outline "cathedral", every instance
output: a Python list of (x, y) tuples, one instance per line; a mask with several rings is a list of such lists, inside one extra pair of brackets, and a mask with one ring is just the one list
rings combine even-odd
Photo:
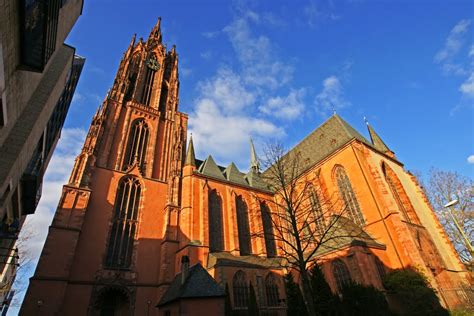
[[(188, 115), (179, 111), (178, 55), (175, 46), (169, 49), (163, 44), (159, 19), (146, 40), (133, 37), (121, 61), (112, 87), (94, 116), (81, 152), (77, 157), (68, 183), (63, 186), (62, 194), (34, 275), (31, 279), (20, 314), (28, 315), (224, 315), (225, 302), (229, 299), (233, 310), (246, 314), (250, 284), (262, 315), (286, 315), (286, 300), (283, 276), (288, 270), (284, 250), (286, 246), (280, 239), (271, 238), (280, 230), (272, 216), (276, 192), (264, 177), (267, 171), (261, 170), (252, 143), (249, 170), (242, 173), (233, 162), (226, 166), (218, 166), (211, 155), (202, 160), (196, 158), (192, 138), (187, 134)], [(313, 186), (319, 188), (312, 196), (313, 206), (336, 195), (348, 213), (337, 229), (358, 230), (360, 234), (340, 240), (331, 247), (316, 253), (324, 276), (334, 292), (350, 281), (382, 288), (382, 277), (394, 268), (415, 267), (426, 275), (446, 308), (453, 308), (462, 303), (461, 290), (468, 276), (416, 178), (404, 169), (403, 164), (369, 124), (370, 141), (335, 113), (287, 153), (297, 155), (304, 160), (307, 168), (298, 171), (297, 178), (311, 176)], [(308, 227), (309, 235), (319, 227)]]

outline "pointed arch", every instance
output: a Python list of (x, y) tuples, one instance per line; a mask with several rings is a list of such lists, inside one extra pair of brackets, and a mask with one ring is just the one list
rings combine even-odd
[(275, 239), (274, 238), (273, 224), (272, 222), (271, 213), (269, 208), (265, 202), (260, 202), (260, 207), (263, 227), (264, 237), (266, 249), (267, 257), (271, 258), (277, 255)]
[(142, 100), (141, 100), (144, 105), (148, 106), (150, 105), (151, 97), (152, 97), (154, 81), (158, 63), (157, 58), (155, 54), (151, 54), (146, 62), (147, 68), (146, 66), (145, 75), (144, 85), (143, 89)]
[(325, 228), (324, 213), (321, 205), (320, 200), (314, 186), (311, 185), (309, 188), (310, 200), (311, 208), (313, 212), (316, 231), (320, 237), (323, 233), (324, 235)]
[(210, 252), (218, 252), (224, 250), (224, 240), (223, 221), (222, 202), (221, 198), (218, 194), (216, 189), (214, 189), (209, 191), (208, 198), (208, 220), (209, 228), (209, 244)]
[(138, 226), (139, 212), (141, 192), (141, 185), (138, 179), (134, 177), (125, 177), (120, 180), (117, 190), (112, 221), (112, 227), (109, 238), (108, 247), (106, 255), (106, 267), (114, 269), (125, 269), (130, 267), (133, 250), (133, 245)]
[(386, 181), (395, 200), (399, 210), (405, 220), (411, 223), (415, 223), (419, 224), (419, 220), (409, 199), (399, 179), (393, 170), (384, 162), (382, 162), (382, 171), (384, 175)]
[(236, 196), (235, 198), (237, 218), (238, 238), (239, 242), (240, 254), (242, 256), (249, 255), (252, 253), (251, 249), (251, 245), (249, 224), (248, 209), (247, 205), (241, 196)]
[(280, 300), (278, 287), (276, 279), (273, 273), (269, 273), (266, 277), (265, 279), (265, 283), (266, 301), (268, 307), (274, 307), (279, 306)]
[(356, 224), (360, 225), (364, 225), (365, 221), (360, 208), (357, 198), (353, 189), (350, 181), (344, 168), (339, 165), (334, 166), (334, 173), (338, 188), (339, 188), (340, 195), (342, 198), (349, 216)]
[(239, 270), (233, 275), (232, 286), (233, 292), (234, 308), (248, 308), (249, 291), (249, 287), (245, 272)]
[(140, 168), (143, 173), (145, 171), (146, 163), (146, 153), (148, 145), (150, 132), (149, 128), (144, 119), (140, 118), (132, 122), (130, 129), (126, 151), (122, 169), (126, 170), (132, 166), (136, 163)]
[(351, 283), (352, 279), (349, 271), (346, 265), (342, 260), (338, 259), (337, 259), (333, 261), (332, 262), (332, 270), (338, 291), (342, 291), (340, 290), (346, 285)]

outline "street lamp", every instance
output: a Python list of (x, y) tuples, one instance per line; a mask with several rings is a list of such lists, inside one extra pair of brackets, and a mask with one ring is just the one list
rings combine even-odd
[(470, 241), (467, 237), (464, 231), (454, 215), (454, 213), (452, 207), (460, 202), (456, 199), (454, 199), (443, 206), (447, 210), (451, 217), (457, 229), (461, 235), (464, 240), (465, 243), (471, 256), (474, 256), (474, 249)]

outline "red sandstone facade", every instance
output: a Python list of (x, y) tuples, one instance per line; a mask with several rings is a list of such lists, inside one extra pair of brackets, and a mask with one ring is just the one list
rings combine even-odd
[[(64, 186), (61, 198), (34, 276), (31, 280), (21, 311), (25, 315), (100, 315), (107, 312), (119, 315), (223, 315), (223, 298), (177, 300), (163, 307), (155, 308), (181, 269), (182, 256), (188, 256), (192, 265), (200, 263), (221, 287), (228, 284), (234, 309), (242, 309), (237, 285), (252, 283), (260, 310), (275, 315), (285, 315), (285, 294), (281, 275), (287, 270), (281, 266), (280, 249), (284, 245), (269, 241), (262, 237), (250, 237), (252, 232), (268, 229), (261, 206), (273, 199), (273, 193), (265, 186), (255, 165), (244, 175), (232, 164), (225, 168), (217, 166), (210, 156), (204, 162), (195, 159), (191, 140), (187, 150), (187, 115), (178, 111), (179, 96), (178, 59), (174, 46), (168, 52), (162, 42), (159, 21), (146, 40), (132, 41), (121, 62), (112, 88), (94, 117), (82, 151), (77, 159), (68, 184)], [(340, 192), (335, 171), (343, 169), (352, 188), (364, 223), (361, 228), (374, 239), (373, 243), (351, 244), (320, 255), (323, 271), (331, 287), (337, 292), (337, 281), (334, 276), (344, 270), (352, 280), (382, 288), (381, 275), (391, 269), (413, 266), (424, 272), (438, 292), (441, 300), (447, 307), (455, 307), (462, 302), (462, 287), (467, 281), (466, 273), (416, 179), (404, 170), (403, 166), (370, 127), (371, 142), (367, 141), (336, 114), (295, 147), (313, 160), (311, 168), (304, 173), (312, 174), (327, 195)]]

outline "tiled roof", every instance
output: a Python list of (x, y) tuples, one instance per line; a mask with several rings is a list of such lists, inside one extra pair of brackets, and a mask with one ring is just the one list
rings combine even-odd
[(209, 253), (208, 262), (208, 269), (217, 266), (231, 266), (236, 267), (259, 268), (265, 269), (270, 268), (277, 269), (282, 267), (281, 258), (269, 258), (261, 257), (253, 255), (243, 256), (235, 256), (230, 253), (226, 252), (219, 252), (215, 253)]
[(225, 296), (225, 292), (205, 269), (199, 263), (189, 268), (188, 276), (183, 283), (181, 273), (176, 276), (156, 307), (159, 307), (180, 299), (193, 298), (204, 298), (223, 297)]

